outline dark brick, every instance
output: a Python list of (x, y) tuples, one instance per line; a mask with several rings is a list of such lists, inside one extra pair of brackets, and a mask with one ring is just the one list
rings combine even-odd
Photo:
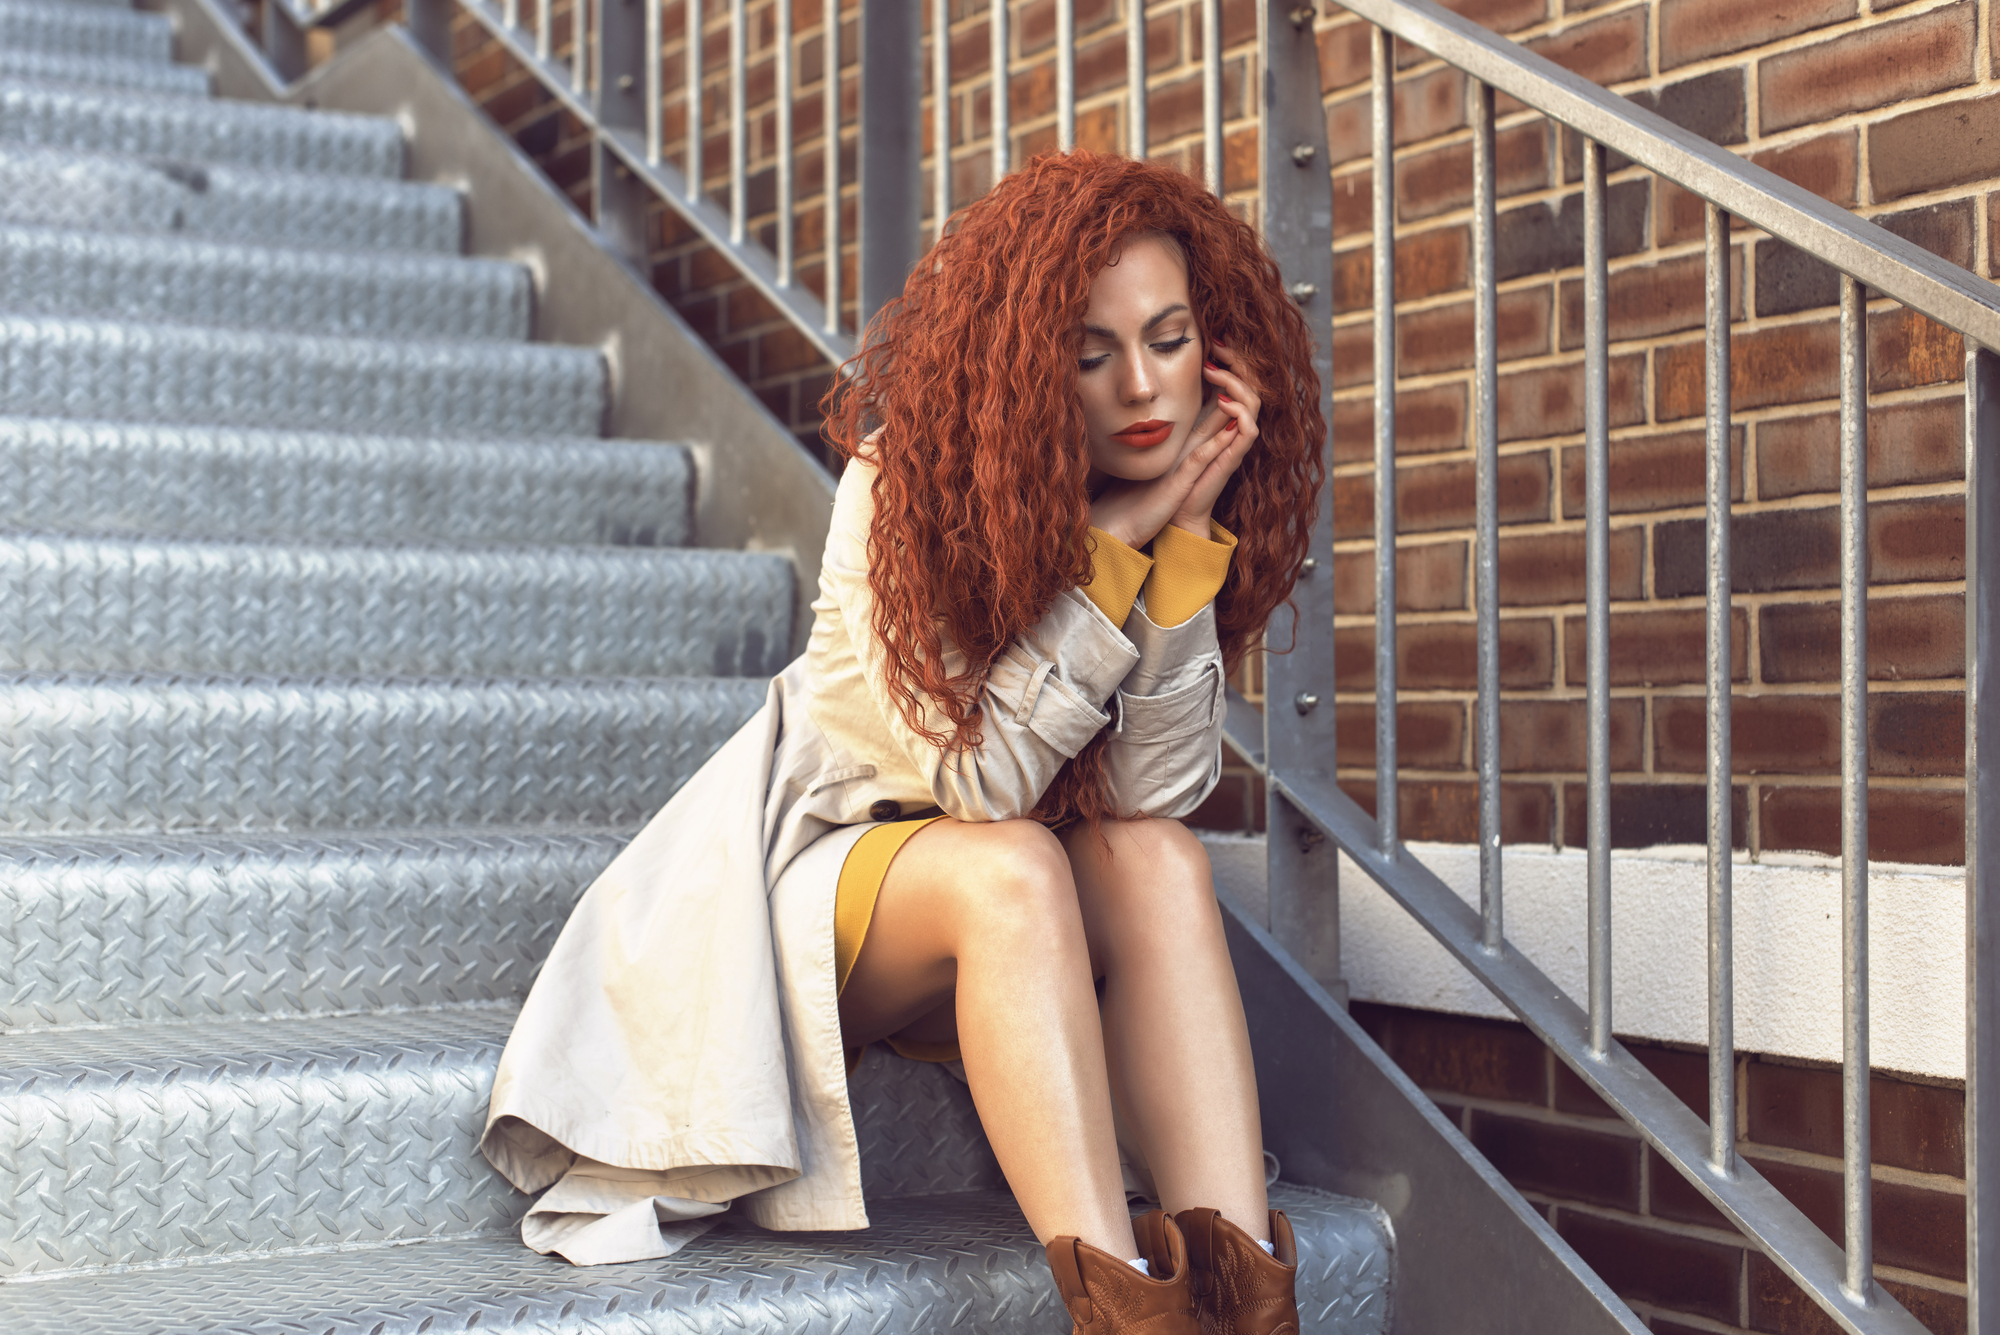
[[(1706, 436), (1704, 431), (1684, 431), (1661, 435), (1613, 439), (1609, 448), (1609, 500), (1612, 513), (1635, 513), (1705, 504), (1706, 491)], [(1585, 458), (1582, 446), (1564, 449), (1561, 464), (1565, 518), (1581, 518), (1584, 513)], [(1744, 428), (1736, 425), (1731, 432), (1731, 496), (1735, 501), (1744, 498), (1743, 450)]]
[[(1464, 447), (1466, 427), (1466, 390), (1462, 382), (1401, 391), (1396, 396), (1396, 452), (1401, 456), (1460, 450)], [(1335, 461), (1350, 462), (1373, 458), (1373, 397), (1336, 400), (1331, 411)], [(1348, 484), (1344, 481), (1335, 484), (1337, 490)]]
[[(1404, 624), (1398, 630), (1399, 686), (1411, 690), (1471, 690), (1476, 682), (1476, 629), (1470, 622)], [(1532, 689), (1553, 684), (1553, 627), (1546, 618), (1505, 618), (1501, 623), (1499, 651), (1501, 680), (1504, 689)], [(1336, 681), (1341, 690), (1372, 690), (1374, 637), (1372, 627), (1362, 626), (1341, 631), (1336, 639)]]
[(1856, 0), (1806, 0), (1781, 6), (1743, 3), (1739, 0), (1659, 0), (1660, 68), (1668, 69), (1719, 54), (1766, 45), (1785, 37), (1853, 17), (1857, 11)]
[[(1950, 865), (1962, 864), (1965, 857), (1964, 791), (1960, 785), (1951, 789), (1873, 788), (1870, 794), (1869, 855), (1872, 859)], [(1762, 790), (1759, 811), (1760, 842), (1765, 849), (1811, 851), (1832, 854), (1840, 852), (1839, 788), (1831, 786), (1766, 786)]]
[(1839, 274), (1831, 266), (1783, 242), (1765, 239), (1757, 243), (1755, 265), (1757, 314), (1762, 317), (1789, 314), (1808, 309), (1835, 306), (1839, 303)]
[(1526, 42), (1528, 49), (1579, 75), (1604, 86), (1642, 77), (1648, 72), (1646, 6), (1634, 6), (1613, 15), (1565, 27), (1558, 32)]
[(1969, 181), (1985, 181), (2000, 175), (2000, 94), (1933, 106), (1870, 124), (1868, 128), (1871, 183), (1875, 200), (1879, 202)]
[(1264, 805), (1261, 781), (1253, 772), (1225, 770), (1216, 787), (1195, 811), (1184, 818), (1186, 824), (1197, 829), (1237, 832), (1259, 832), (1264, 827)]
[[(1610, 676), (1613, 686), (1652, 686), (1699, 683), (1706, 680), (1705, 613), (1700, 609), (1635, 612), (1616, 612), (1612, 615)], [(1573, 686), (1585, 681), (1585, 618), (1573, 615), (1564, 620), (1565, 680)], [(1748, 681), (1748, 612), (1743, 608), (1732, 609), (1732, 680)]]
[[(1801, 403), (1838, 396), (1838, 334), (1836, 321), (1781, 326), (1734, 334), (1731, 341), (1731, 400), (1734, 411), (1780, 404)], [(1702, 341), (1659, 348), (1654, 353), (1655, 418), (1662, 422), (1698, 416), (1705, 412), (1706, 346)]]
[(1632, 100), (1677, 125), (1718, 145), (1732, 145), (1746, 141), (1746, 66), (1715, 70), (1665, 87), (1656, 92), (1632, 93)]
[[(1963, 477), (1963, 399), (1957, 395), (1933, 400), (1873, 407), (1868, 418), (1868, 484), (1874, 487), (1957, 480)], [(1773, 499), (1809, 493), (1838, 493), (1838, 416), (1830, 413), (1765, 421), (1757, 427), (1758, 486), (1761, 499)]]
[[(1468, 607), (1466, 545), (1463, 541), (1398, 546), (1397, 555), (1397, 610), (1411, 612), (1458, 610)], [(1374, 571), (1372, 556), (1365, 553), (1340, 553), (1334, 559), (1336, 611), (1342, 614), (1367, 614), (1373, 611)], [(1349, 661), (1344, 647), (1336, 653), (1341, 677), (1346, 680)], [(1362, 679), (1372, 682), (1372, 667), (1364, 668)]]
[[(1607, 293), (1607, 323), (1610, 340), (1616, 343), (1702, 327), (1706, 319), (1704, 257), (1693, 255), (1611, 271)], [(1561, 346), (1567, 351), (1584, 346), (1584, 291), (1581, 279), (1564, 280), (1561, 293)], [(1743, 318), (1742, 249), (1730, 248), (1732, 320)]]
[(1659, 1218), (1679, 1223), (1732, 1232), (1734, 1227), (1685, 1176), (1649, 1147), (1646, 1153), (1649, 1213)]
[(1971, 83), (1977, 23), (1976, 5), (1970, 0), (1909, 18), (1874, 23), (1859, 31), (1764, 59), (1759, 65), (1760, 133), (1768, 134), (1862, 110), (1874, 111), (1899, 101)]
[[(1405, 840), (1456, 843), (1477, 842), (1479, 828), (1477, 783), (1469, 781), (1404, 780), (1398, 787), (1399, 824)], [(1551, 786), (1545, 783), (1503, 783), (1501, 791), (1502, 840), (1508, 843), (1553, 844), (1554, 807)], [(1375, 806), (1375, 788), (1372, 782), (1342, 781), (1342, 790), (1373, 817)]]
[[(1578, 531), (1508, 537), (1501, 542), (1498, 557), (1500, 602), (1507, 606), (1534, 606), (1580, 602), (1585, 594), (1585, 558), (1584, 535)], [(1616, 601), (1642, 598), (1645, 532), (1637, 528), (1621, 528), (1611, 533), (1609, 544), (1610, 597)]]
[(1546, 1050), (1541, 1042), (1519, 1023), (1457, 1016), (1355, 1001), (1351, 1008), (1352, 1017), (1419, 1086), (1427, 1091), (1450, 1093), (1466, 1097), (1503, 1100), (1540, 1106), (1546, 1102)]
[[(1587, 752), (1586, 702), (1509, 700), (1501, 705), (1501, 768), (1506, 771), (1580, 771), (1585, 767)], [(1643, 701), (1622, 698), (1609, 703), (1611, 764), (1615, 771), (1636, 771), (1642, 766)], [(1348, 761), (1343, 747), (1342, 762)]]
[[(1473, 304), (1469, 301), (1399, 315), (1397, 322), (1397, 368), (1399, 375), (1414, 376), (1467, 368), (1473, 364)], [(1548, 285), (1497, 294), (1496, 309), (1497, 356), (1503, 363), (1549, 352), (1552, 294)]]
[(1620, 1297), (1705, 1317), (1712, 1320), (1733, 1322), (1737, 1315), (1743, 1248), (1665, 1233), (1634, 1224), (1565, 1211), (1560, 1218), (1558, 1232)]
[[(1738, 696), (1731, 702), (1731, 759), (1735, 774), (1833, 774), (1839, 772), (1839, 698), (1832, 696)], [(1653, 700), (1653, 751), (1656, 772), (1699, 774), (1705, 769), (1706, 704), (1699, 698), (1673, 697)]]
[[(1399, 532), (1414, 533), (1471, 526), (1474, 518), (1474, 467), (1470, 460), (1398, 469), (1397, 521)], [(1549, 461), (1546, 452), (1502, 455), (1497, 475), (1498, 517), (1500, 524), (1535, 522), (1548, 519)], [(1363, 479), (1348, 479), (1350, 488), (1362, 483)], [(1352, 527), (1343, 536), (1360, 536)]]
[[(1398, 147), (1414, 144), (1463, 128), (1467, 124), (1466, 75), (1448, 66), (1423, 75), (1396, 81), (1393, 102), (1394, 140)], [(1330, 161), (1335, 165), (1367, 157), (1372, 151), (1372, 92), (1366, 91), (1329, 105), (1327, 115)]]
[(1641, 1142), (1634, 1137), (1546, 1123), (1476, 1109), (1470, 1112), (1468, 1138), (1516, 1189), (1637, 1212), (1639, 1202)]
[[(1960, 1177), (1964, 1176), (1964, 1092), (1878, 1074), (1870, 1078), (1872, 1162), (1918, 1171)], [(1840, 1070), (1754, 1060), (1746, 1064), (1744, 1087), (1750, 1141), (1836, 1157), (1842, 1154), (1842, 1084)]]
[[(1498, 437), (1503, 442), (1582, 433), (1584, 426), (1584, 392), (1582, 363), (1563, 366), (1543, 367), (1501, 375), (1498, 386)], [(1613, 428), (1634, 425), (1645, 421), (1642, 353), (1610, 358), (1608, 415)]]
[[(1877, 1178), (1871, 1186), (1875, 1213), (1875, 1256), (1878, 1264), (1896, 1266), (1947, 1279), (1962, 1279), (1965, 1272), (1965, 1197)], [(1843, 1231), (1843, 1178), (1837, 1168), (1814, 1168), (1779, 1160), (1752, 1160), (1761, 1173), (1831, 1239), (1840, 1239)]]
[(1901, 692), (1888, 694), (1871, 694), (1868, 700), (1869, 768), (1870, 774), (1904, 777), (1963, 776), (1966, 737), (1963, 693)]
[(1973, 268), (1975, 243), (1975, 202), (1970, 199), (1959, 199), (1875, 217), (1873, 222), (1952, 263), (1968, 269)]
[[(1397, 761), (1401, 768), (1425, 770), (1451, 770), (1467, 768), (1465, 707), (1460, 701), (1401, 703), (1397, 705)], [(1375, 710), (1372, 704), (1341, 705), (1337, 711), (1336, 742), (1341, 765), (1357, 767), (1373, 766), (1376, 757)]]
[[(1497, 219), (1495, 268), (1501, 281), (1541, 272), (1578, 266), (1582, 263), (1582, 195), (1574, 193), (1564, 196), (1558, 206), (1544, 201), (1505, 211)], [(1609, 257), (1631, 254), (1645, 248), (1650, 183), (1648, 179), (1620, 181), (1608, 186), (1606, 201), (1606, 244)]]
[[(1965, 599), (1959, 595), (1871, 600), (1868, 610), (1867, 647), (1869, 678), (1876, 680), (1917, 680), (1963, 678), (1965, 667)], [(1761, 679), (1774, 683), (1838, 681), (1840, 672), (1839, 605), (1829, 603), (1773, 604), (1759, 609)]]
[[(1735, 592), (1758, 592), (1837, 585), (1839, 540), (1837, 509), (1782, 511), (1733, 516), (1731, 527), (1732, 585)], [(1654, 530), (1654, 596), (1677, 597), (1701, 594), (1705, 589), (1705, 522), (1699, 518), (1659, 523)]]
[[(1750, 1262), (1748, 1286), (1750, 1320), (1753, 1330), (1781, 1335), (1839, 1335), (1840, 1328), (1770, 1260), (1754, 1250), (1748, 1253)], [(1936, 1335), (1963, 1335), (1967, 1328), (1965, 1299), (1924, 1286), (1878, 1278), (1877, 1282), (1903, 1304), (1924, 1328)]]

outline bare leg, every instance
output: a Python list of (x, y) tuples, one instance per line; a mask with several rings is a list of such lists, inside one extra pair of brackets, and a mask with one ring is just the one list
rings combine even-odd
[(924, 828), (901, 849), (884, 880), (864, 943), (840, 1001), (844, 1041), (853, 1046), (894, 1034), (928, 1040), (950, 1037), (952, 1011), (971, 1089), (984, 1129), (1025, 1216), (1041, 1241), (1067, 1233), (1118, 1257), (1138, 1256), (1121, 1183), (1094, 973), (1069, 860), (1057, 838), (1037, 823), (1021, 820), (976, 825), (947, 819)]
[(1197, 1206), (1213, 1207), (1257, 1240), (1269, 1240), (1259, 1113), (1246, 1023), (1204, 848), (1178, 820), (1102, 823), (1101, 836), (1086, 825), (1073, 826), (1063, 837), (1074, 871), (1086, 933), (1105, 979), (1102, 1016), (1112, 1090), (1140, 1145), (1163, 1205), (1170, 1213)]

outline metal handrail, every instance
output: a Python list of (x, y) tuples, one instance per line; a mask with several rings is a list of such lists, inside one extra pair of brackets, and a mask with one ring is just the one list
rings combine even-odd
[[(2000, 1335), (2000, 1024), (1979, 1023), (2000, 1002), (2000, 288), (1427, 0), (1342, 0), (1373, 28), (1376, 817), (1372, 819), (1336, 785), (1330, 487), (1295, 592), (1296, 620), (1272, 638), (1297, 650), (1267, 658), (1263, 710), (1232, 692), (1227, 743), (1266, 779), (1271, 928), (1303, 968), (1341, 998), (1338, 896), (1332, 890), (1340, 852), (1381, 885), (1845, 1330), (1912, 1333), (1922, 1327), (1873, 1280), (1869, 1207), (1866, 668), (1866, 297), (1895, 299), (1967, 338), (1967, 1086), (1968, 1303), (1973, 1331)], [(1845, 1248), (1832, 1242), (1735, 1152), (1734, 979), (1732, 974), (1729, 231), (1733, 217), (1840, 271)], [(1613, 1038), (1610, 855), (1608, 249), (1605, 241), (1608, 154), (1673, 181), (1706, 201), (1709, 1117), (1704, 1122)], [(1505, 939), (1499, 761), (1496, 92), (1583, 136), (1588, 995), (1580, 1005)], [(1396, 713), (1394, 91), (1396, 38), (1473, 79), (1471, 99), (1480, 905), (1476, 911), (1429, 871), (1399, 839)], [(779, 230), (775, 255), (748, 236), (743, 3), (730, 0), (729, 105), (732, 108), (726, 204), (704, 190), (699, 66), (687, 78), (687, 175), (663, 159), (660, 0), (576, 0), (584, 32), (566, 60), (552, 46), (549, 0), (524, 27), (520, 0), (408, 0), (413, 28), (440, 54), (460, 5), (587, 129), (600, 227), (640, 260), (647, 197), (672, 207), (830, 359), (850, 356), (855, 340), (842, 321), (837, 20), (827, 28), (825, 302), (798, 284), (792, 234), (790, 133), (782, 134)], [(1313, 31), (1314, 8), (1294, 0), (1259, 0), (1260, 225), (1289, 290), (1317, 329), (1332, 322), (1331, 177)], [(897, 288), (922, 247), (920, 11), (909, 0), (861, 0), (859, 238), (862, 319)], [(1201, 0), (1204, 169), (1212, 190), (1222, 188), (1220, 0)], [(1009, 4), (992, 6), (993, 162), (996, 179), (1011, 166)], [(1073, 143), (1076, 119), (1073, 0), (1056, 0), (1057, 140)], [(1144, 143), (1147, 94), (1142, 3), (1128, 3), (1128, 122)], [(951, 109), (941, 96), (932, 106), (934, 226), (948, 213)], [(948, 82), (946, 4), (933, 0), (933, 79), (942, 93)], [(268, 0), (266, 44), (278, 55), (300, 0)], [(698, 54), (704, 29), (702, 0), (688, 0), (687, 49)], [(644, 40), (605, 40), (642, 5)], [(789, 42), (779, 96), (780, 114), (790, 116)], [(1330, 353), (1316, 355), (1330, 406)], [(790, 0), (779, 0), (779, 31), (790, 34)]]

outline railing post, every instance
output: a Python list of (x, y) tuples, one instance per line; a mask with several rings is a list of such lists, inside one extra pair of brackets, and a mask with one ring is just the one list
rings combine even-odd
[(1968, 1335), (2000, 1335), (2000, 1091), (2000, 950), (2000, 354), (1968, 343), (1965, 379), (1965, 468), (1967, 495), (1966, 643), (1966, 1037), (1965, 1125)]
[[(593, 103), (601, 129), (591, 142), (594, 220), (615, 252), (644, 273), (647, 255), (646, 221), (652, 191), (606, 148), (604, 132), (627, 129), (645, 135), (649, 124), (646, 104), (649, 15), (644, 0), (601, 0), (592, 8), (600, 27), (594, 44)], [(452, 3), (456, 0), (422, 0), (426, 3)]]
[(872, 315), (899, 292), (922, 250), (921, 94), (922, 87), (920, 7), (905, 0), (862, 0), (860, 29), (859, 220), (859, 324), (864, 330)]
[[(1267, 860), (1272, 932), (1291, 954), (1341, 1002), (1347, 994), (1341, 977), (1337, 848), (1285, 797), (1288, 779), (1313, 777), (1331, 788), (1336, 774), (1333, 643), (1332, 490), (1329, 477), (1303, 571), (1294, 591), (1297, 619), (1291, 628), (1282, 613), (1272, 622), (1271, 647), (1292, 650), (1265, 656), (1265, 753), (1267, 765)], [(1311, 12), (1290, 0), (1265, 0), (1259, 7), (1260, 66), (1265, 72), (1260, 143), (1261, 225), (1266, 244), (1314, 333), (1322, 412), (1330, 419), (1332, 254), (1331, 239), (1332, 190)], [(1331, 466), (1331, 440), (1321, 441), (1322, 457)]]
[(305, 73), (307, 67), (304, 32), (283, 0), (264, 0), (261, 6), (260, 41), (264, 51), (277, 73), (288, 81), (295, 80)]
[(405, 20), (412, 36), (420, 46), (448, 68), (452, 61), (451, 27), (458, 0), (405, 0)]

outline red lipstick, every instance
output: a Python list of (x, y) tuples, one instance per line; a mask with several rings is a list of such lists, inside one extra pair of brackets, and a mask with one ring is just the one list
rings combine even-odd
[(1149, 449), (1164, 443), (1173, 431), (1173, 422), (1149, 419), (1132, 424), (1111, 436), (1112, 440), (1135, 449)]

